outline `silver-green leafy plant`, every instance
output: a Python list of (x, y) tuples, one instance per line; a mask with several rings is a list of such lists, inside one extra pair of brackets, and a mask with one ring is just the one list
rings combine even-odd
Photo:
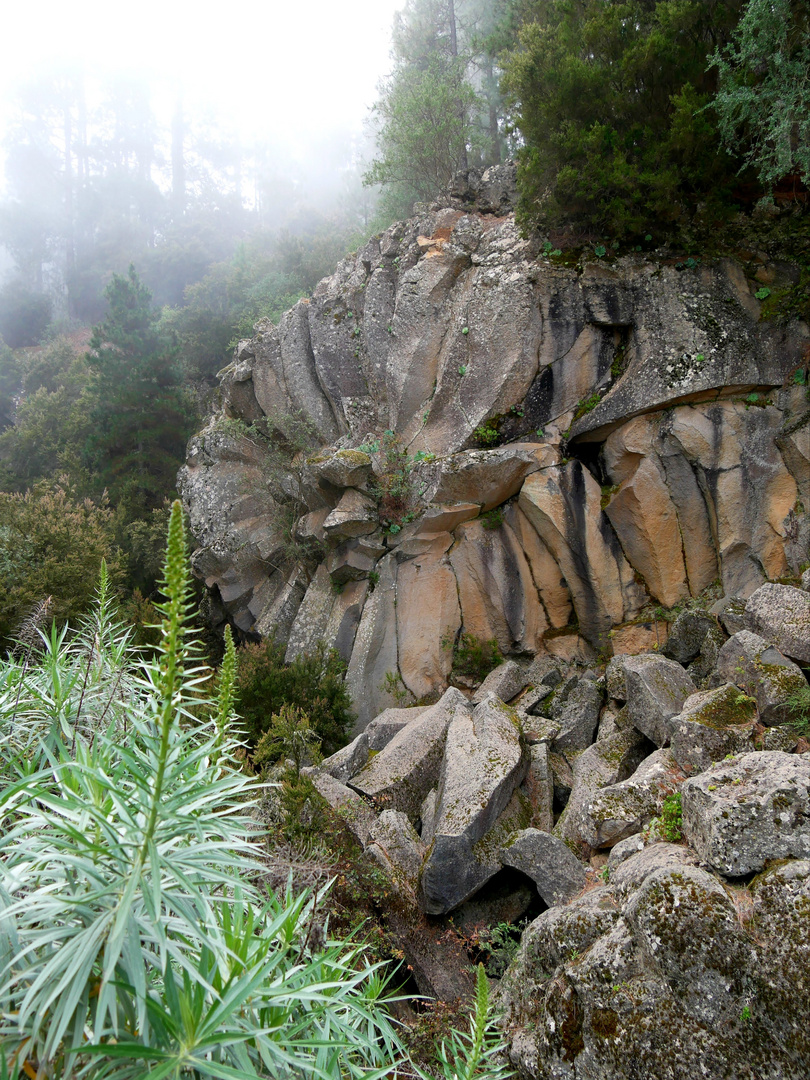
[[(443, 1080), (503, 1080), (513, 1074), (506, 1060), (506, 1040), (500, 1029), (490, 1000), (489, 985), (483, 964), (479, 964), (477, 969), (475, 1001), (471, 1015), (469, 1032), (452, 1031), (449, 1040), (445, 1040), (436, 1048), (438, 1069)], [(421, 1080), (436, 1080), (428, 1072), (418, 1069)]]
[(181, 508), (176, 502), (171, 513), (165, 570), (161, 644), (154, 661), (140, 661), (129, 649), (127, 632), (116, 623), (103, 570), (96, 612), (74, 639), (66, 631), (43, 636), (44, 653), (27, 671), (12, 658), (0, 670), (0, 1038), (1, 1068), (45, 1078), (214, 1078), (380, 1076), (400, 1059), (401, 1046), (383, 1008), (387, 989), (380, 968), (366, 961), (361, 945), (320, 938), (317, 948), (310, 939), (319, 894), (265, 896), (254, 804), (258, 785), (235, 767), (238, 743), (231, 734), (235, 656), (229, 645), (217, 703), (203, 699), (210, 672), (196, 659), (186, 630), (191, 598)]

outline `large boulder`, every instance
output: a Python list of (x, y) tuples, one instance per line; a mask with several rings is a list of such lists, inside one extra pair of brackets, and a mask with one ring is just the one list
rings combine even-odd
[(527, 829), (521, 831), (501, 849), (500, 858), (503, 865), (521, 871), (535, 882), (539, 895), (549, 907), (570, 901), (581, 892), (586, 883), (586, 873), (583, 865), (562, 841), (546, 832), (535, 829)]
[(619, 783), (600, 788), (584, 806), (580, 818), (580, 833), (583, 840), (593, 848), (611, 847), (618, 842), (642, 830), (660, 811), (664, 798), (677, 790), (685, 778), (669, 749), (661, 749), (646, 758), (631, 776)]
[(459, 711), (448, 728), (439, 784), (431, 846), (422, 870), (421, 887), (424, 909), (429, 914), (441, 914), (451, 910), (470, 897), (493, 873), (473, 854), (474, 845), (488, 833), (506, 807), (526, 772), (527, 756), (522, 743), (518, 719), (514, 712), (491, 694), (470, 713)]
[(638, 656), (625, 658), (623, 662), (628, 716), (633, 725), (659, 747), (668, 745), (674, 729), (673, 720), (680, 712), (687, 697), (694, 693), (696, 688), (690, 677), (678, 663), (657, 654), (643, 654)]
[(431, 789), (437, 785), (444, 754), (445, 741), (448, 729), (454, 720), (465, 721), (469, 716), (469, 705), (461, 692), (450, 687), (439, 702), (406, 726), (350, 780), (352, 788), (374, 802), (379, 808), (399, 810), (406, 814), (412, 822), (417, 820), (423, 800)]
[(728, 755), (754, 749), (753, 734), (756, 718), (756, 702), (729, 683), (720, 687), (693, 695), (686, 699), (681, 713), (676, 719), (671, 744), (672, 754), (679, 767), (688, 775), (697, 774)]
[(770, 860), (810, 857), (810, 758), (773, 751), (745, 754), (728, 762), (720, 762), (685, 783), (682, 789), (683, 833), (703, 860), (714, 869), (727, 876), (740, 877), (761, 870)]
[(794, 714), (792, 699), (796, 693), (806, 688), (807, 683), (799, 667), (763, 638), (749, 631), (740, 631), (725, 643), (718, 654), (716, 675), (712, 678), (719, 683), (729, 682), (735, 685), (756, 701), (759, 718), (762, 723), (769, 726), (785, 723), (791, 720)]
[[(810, 897), (810, 862), (795, 861), (766, 872), (752, 884), (751, 894), (733, 895), (682, 846), (656, 844), (622, 862), (610, 876), (610, 885), (592, 890), (566, 906), (548, 909), (525, 930), (517, 960), (500, 984), (500, 998), (510, 1042), (509, 1055), (520, 1075), (536, 1080), (625, 1080), (629, 1077), (659, 1077), (677, 1080), (706, 1075), (715, 1080), (804, 1080), (810, 1049), (805, 1013), (810, 951), (810, 924), (802, 914)], [(753, 907), (754, 923), (749, 923), (745, 911)]]
[(584, 845), (589, 846), (584, 834), (592, 832), (587, 810), (591, 801), (599, 790), (618, 783), (631, 775), (648, 754), (651, 747), (648, 741), (634, 728), (628, 728), (595, 743), (574, 759), (571, 790), (565, 808), (554, 829), (555, 834), (578, 850)]
[(784, 654), (801, 663), (810, 665), (810, 593), (788, 586), (771, 583), (765, 583), (750, 596), (745, 606), (745, 619), (749, 629), (771, 642)]

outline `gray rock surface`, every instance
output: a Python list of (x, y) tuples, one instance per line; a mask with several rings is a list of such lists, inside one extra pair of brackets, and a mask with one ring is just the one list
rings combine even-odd
[(749, 631), (740, 631), (727, 641), (718, 654), (716, 681), (732, 683), (755, 699), (760, 721), (768, 726), (784, 723), (792, 719), (793, 709), (790, 700), (795, 693), (806, 686), (806, 681), (799, 667), (761, 637)]
[(700, 653), (703, 642), (708, 632), (716, 626), (715, 620), (702, 612), (688, 610), (680, 613), (670, 628), (667, 639), (661, 650), (663, 655), (684, 665), (695, 659)]
[(664, 798), (679, 788), (685, 777), (669, 749), (660, 749), (644, 760), (630, 777), (619, 783), (600, 788), (583, 807), (580, 818), (580, 835), (593, 848), (610, 847), (631, 835), (639, 832), (659, 813)]
[(505, 702), (509, 702), (526, 687), (529, 681), (529, 672), (514, 661), (505, 661), (488, 674), (473, 696), (472, 700), (475, 705), (483, 700), (489, 694), (494, 694)]
[(729, 754), (755, 750), (753, 732), (756, 719), (756, 702), (731, 684), (727, 683), (715, 689), (698, 693), (686, 699), (682, 711), (676, 720), (671, 743), (672, 754), (679, 767), (689, 776), (706, 770), (714, 762), (719, 761)]
[(551, 718), (561, 726), (552, 747), (555, 752), (566, 752), (586, 749), (593, 742), (599, 719), (599, 715), (603, 700), (602, 689), (591, 679), (581, 679), (562, 700), (556, 699), (551, 710)]
[(382, 867), (400, 896), (414, 904), (416, 900), (419, 874), (425, 853), (425, 847), (405, 814), (399, 811), (387, 810), (380, 814), (370, 831), (370, 843), (365, 850)]
[[(625, 1080), (629, 1077), (664, 1077), (676, 1080), (708, 1075), (714, 1080), (802, 1080), (810, 1055), (810, 1041), (804, 1020), (810, 925), (798, 914), (807, 903), (810, 863), (792, 862), (758, 878), (750, 896), (738, 900), (755, 906), (757, 931), (739, 916), (734, 899), (717, 879), (699, 867), (686, 849), (668, 845), (655, 845), (621, 863), (610, 875), (611, 885), (591, 891), (565, 907), (552, 908), (533, 922), (524, 934), (517, 961), (501, 982), (500, 997), (510, 1041), (510, 1057), (520, 1075), (543, 1080)], [(768, 931), (760, 935), (760, 911)]]
[(403, 811), (413, 822), (418, 817), (424, 797), (438, 783), (448, 728), (455, 719), (462, 721), (469, 717), (469, 705), (460, 691), (450, 688), (439, 702), (403, 728), (394, 737), (351, 781), (352, 788), (373, 801), (381, 809), (393, 809)]
[(525, 795), (531, 808), (531, 816), (530, 823), (533, 828), (547, 832), (552, 830), (554, 822), (553, 808), (554, 786), (548, 743), (538, 743), (529, 747), (529, 762), (526, 776), (520, 788), (521, 793)]
[(745, 606), (745, 620), (748, 628), (775, 645), (782, 653), (803, 664), (810, 665), (810, 594), (802, 590), (779, 584), (766, 583), (750, 596)]
[(565, 808), (554, 829), (555, 835), (579, 848), (583, 843), (587, 844), (583, 834), (589, 830), (587, 811), (590, 802), (600, 789), (618, 783), (631, 775), (648, 754), (649, 742), (634, 728), (630, 728), (594, 744), (574, 759), (572, 787)]
[(644, 654), (626, 658), (624, 662), (628, 716), (631, 722), (636, 728), (660, 747), (668, 744), (674, 729), (673, 719), (680, 713), (684, 702), (696, 689), (690, 677), (679, 664), (656, 654)]
[(682, 789), (683, 832), (694, 849), (707, 864), (727, 877), (739, 877), (761, 870), (771, 860), (787, 858), (806, 858), (810, 856), (810, 758), (773, 751), (743, 754), (728, 762), (720, 762), (685, 783)]
[(519, 870), (535, 882), (539, 895), (549, 907), (569, 902), (582, 891), (586, 882), (585, 868), (562, 841), (546, 832), (535, 829), (522, 830), (508, 845), (501, 848), (500, 859), (503, 865)]
[(473, 854), (473, 846), (483, 839), (503, 812), (526, 773), (527, 757), (522, 746), (516, 713), (493, 696), (489, 696), (471, 712), (459, 711), (448, 728), (439, 784), (431, 847), (422, 870), (421, 887), (424, 909), (429, 914), (441, 914), (450, 911), (472, 895), (491, 874)]

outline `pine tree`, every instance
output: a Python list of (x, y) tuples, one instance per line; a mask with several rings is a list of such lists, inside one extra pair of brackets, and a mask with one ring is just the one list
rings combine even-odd
[(176, 344), (160, 326), (158, 313), (151, 308), (151, 295), (131, 265), (127, 276), (115, 274), (104, 293), (110, 308), (106, 319), (93, 330), (87, 361), (97, 370), (96, 405), (91, 415), (96, 429), (86, 445), (89, 462), (114, 504), (122, 505), (128, 520), (156, 507), (174, 490), (176, 473), (183, 458), (185, 444), (193, 425), (193, 411), (181, 383)]

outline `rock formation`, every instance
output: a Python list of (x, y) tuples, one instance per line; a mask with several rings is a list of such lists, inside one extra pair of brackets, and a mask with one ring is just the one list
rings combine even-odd
[[(219, 401), (205, 429), (192, 440), (180, 483), (198, 545), (193, 564), (210, 589), (212, 614), (250, 636), (277, 635), (291, 659), (323, 640), (342, 655), (359, 717), (355, 740), (308, 775), (389, 880), (399, 903), (392, 923), (421, 992), (449, 999), (469, 989), (465, 952), (442, 919), (466, 926), (536, 914), (499, 989), (513, 1064), (530, 1080), (714, 1079), (803, 1080), (810, 1072), (806, 1007), (810, 986), (810, 744), (800, 733), (810, 641), (807, 563), (810, 517), (810, 409), (806, 389), (810, 333), (804, 323), (766, 320), (744, 263), (631, 255), (605, 262), (595, 252), (566, 255), (515, 230), (512, 167), (502, 165), (371, 241), (275, 325), (261, 321), (222, 375)], [(505, 660), (484, 681), (460, 662), (494, 643)], [(765, 266), (771, 284), (793, 284), (794, 267)]]
[[(669, 641), (681, 662), (652, 653), (614, 657), (604, 676), (561, 661), (504, 662), (469, 699), (453, 687), (434, 706), (383, 712), (344, 749), (307, 774), (386, 875), (399, 901), (396, 929), (421, 993), (453, 997), (465, 988), (461, 966), (470, 963), (451, 927), (476, 928), (541, 909), (522, 935), (519, 953), (497, 988), (513, 1064), (526, 1080), (626, 1080), (633, 1077), (801, 1080), (810, 1068), (806, 1003), (810, 985), (810, 739), (799, 736), (801, 705), (778, 714), (749, 694), (752, 662), (772, 667), (810, 699), (810, 687), (799, 668), (771, 644), (774, 638), (799, 657), (810, 644), (810, 617), (802, 615), (807, 593), (788, 586), (775, 606), (770, 583), (752, 593), (745, 616), (764, 636), (741, 630), (722, 644), (698, 691), (690, 673), (707, 635), (726, 636), (707, 613), (688, 609), (676, 621)], [(745, 660), (728, 671), (729, 646)]]
[[(281, 636), (291, 658), (323, 639), (346, 659), (361, 728), (388, 704), (397, 685), (409, 700), (436, 700), (448, 686), (455, 646), (464, 636), (496, 641), (504, 656), (550, 654), (589, 661), (598, 653), (645, 651), (662, 636), (649, 614), (696, 596), (719, 579), (724, 595), (744, 601), (765, 581), (800, 571), (810, 534), (810, 412), (804, 388), (792, 378), (809, 353), (810, 333), (804, 323), (763, 321), (756, 286), (733, 259), (705, 263), (631, 254), (607, 264), (593, 254), (559, 255), (536, 239), (521, 239), (511, 213), (512, 167), (500, 165), (478, 179), (474, 203), (449, 198), (368, 242), (275, 325), (261, 321), (222, 375), (220, 401), (206, 428), (192, 440), (180, 483), (198, 545), (193, 564), (212, 592), (213, 610), (248, 634)], [(780, 264), (769, 269), (789, 282), (792, 269)]]

